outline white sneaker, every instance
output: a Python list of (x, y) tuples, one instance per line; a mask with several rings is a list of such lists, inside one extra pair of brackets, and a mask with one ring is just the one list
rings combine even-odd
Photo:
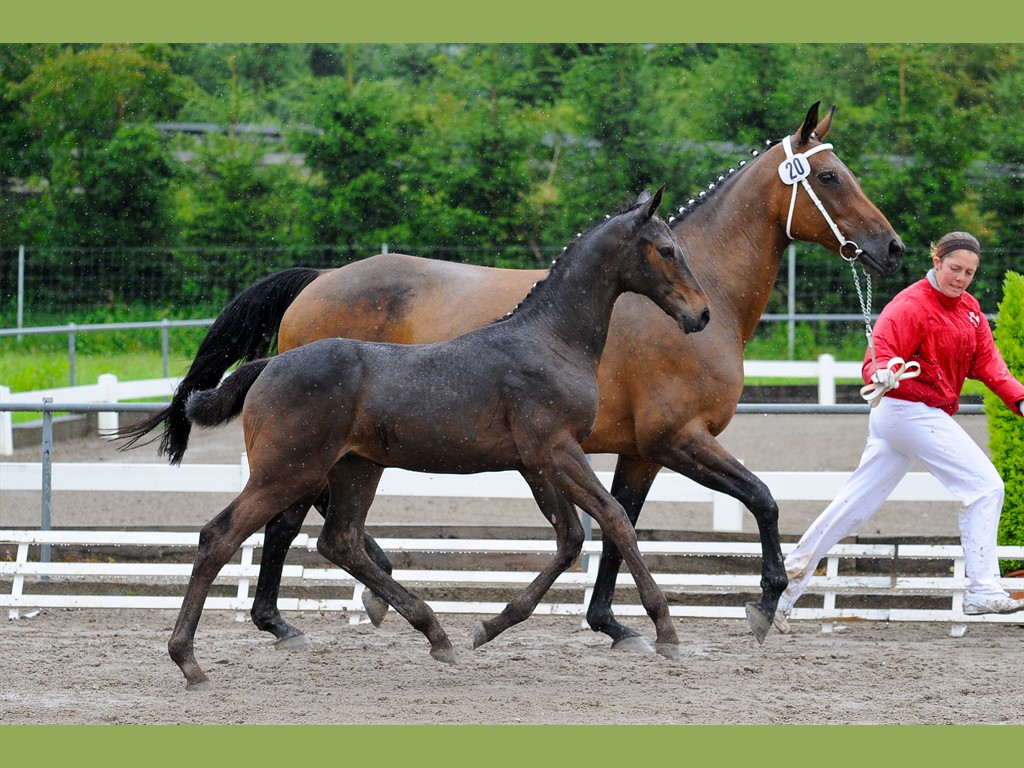
[(962, 611), (966, 615), (997, 614), (1006, 614), (1024, 610), (1024, 599), (1014, 599), (1008, 594), (973, 594), (968, 592), (964, 595)]
[(783, 634), (787, 634), (791, 632), (791, 628), (788, 621), (791, 609), (791, 608), (784, 609), (780, 607), (776, 609), (773, 619), (773, 624), (779, 633)]

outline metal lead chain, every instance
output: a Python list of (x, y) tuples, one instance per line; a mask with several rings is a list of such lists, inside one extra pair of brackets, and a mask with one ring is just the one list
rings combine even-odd
[(855, 262), (851, 259), (850, 263), (853, 279), (865, 324), (865, 331), (868, 347), (871, 353), (873, 367), (876, 372), (878, 370), (873, 341), (873, 335), (871, 321), (871, 307), (872, 289), (871, 276), (866, 270), (864, 271), (866, 295), (862, 290), (859, 278), (856, 271)]

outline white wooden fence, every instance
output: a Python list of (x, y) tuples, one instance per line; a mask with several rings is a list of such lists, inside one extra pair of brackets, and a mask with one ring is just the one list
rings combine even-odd
[[(962, 549), (958, 546), (874, 544), (839, 544), (828, 554), (824, 574), (812, 578), (807, 593), (824, 595), (822, 607), (801, 607), (793, 610), (792, 620), (820, 620), (827, 632), (838, 622), (861, 620), (950, 622), (952, 636), (961, 636), (972, 622), (1024, 624), (1024, 614), (968, 616), (961, 611), (965, 581)], [(196, 548), (198, 533), (79, 531), (5, 531), (0, 531), (0, 544), (17, 545), (14, 561), (0, 561), (0, 576), (12, 579), (10, 594), (0, 594), (0, 606), (9, 608), (9, 618), (18, 618), (22, 609), (50, 607), (178, 609), (181, 597), (140, 593), (146, 583), (185, 583), (192, 569), (188, 563), (146, 562), (98, 562), (91, 558), (76, 562), (40, 562), (29, 559), (32, 546), (143, 546)], [(657, 584), (674, 596), (669, 609), (673, 616), (740, 619), (745, 615), (743, 605), (709, 605), (694, 596), (759, 593), (760, 574), (754, 567), (747, 573), (654, 573)], [(362, 586), (341, 569), (285, 564), (282, 584), (352, 586), (351, 597), (326, 599), (281, 596), (277, 604), (284, 611), (347, 611), (351, 624), (363, 620)], [(394, 578), (412, 588), (449, 587), (524, 588), (537, 574), (533, 571), (464, 567), (457, 569), (395, 569)], [(409, 539), (380, 538), (377, 542), (388, 552), (494, 555), (554, 553), (555, 545), (551, 540)], [(249, 587), (258, 574), (254, 551), (262, 546), (264, 534), (254, 534), (244, 543), (238, 561), (225, 566), (215, 584), (228, 584), (236, 591), (232, 597), (209, 596), (206, 609), (234, 610), (238, 621), (244, 621), (252, 605)], [(599, 558), (591, 555), (586, 571), (573, 570), (562, 575), (537, 609), (537, 614), (585, 616), (596, 576)], [(705, 542), (641, 542), (640, 547), (649, 563), (653, 555), (748, 558), (755, 564), (761, 553), (757, 543)], [(951, 573), (940, 576), (864, 575), (841, 568), (857, 558), (903, 561), (924, 558), (951, 561)], [(838, 595), (938, 596), (949, 600), (943, 608), (852, 608), (835, 606)], [(497, 614), (505, 603), (470, 600), (427, 601), (437, 613)], [(122, 594), (96, 593), (59, 594), (53, 591), (53, 582), (77, 580), (122, 585)], [(644, 616), (644, 607), (635, 603), (617, 603), (614, 610), (621, 616)], [(1024, 547), (999, 547), (998, 554), (1001, 559), (1024, 559)], [(316, 538), (300, 533), (292, 547), (316, 552)], [(46, 592), (26, 592), (26, 582), (36, 583), (49, 578)], [(1007, 589), (1024, 589), (1024, 578), (1004, 579)], [(600, 543), (591, 541), (584, 544), (586, 554), (598, 555)], [(564, 588), (582, 590), (582, 599), (568, 599)], [(620, 589), (634, 585), (628, 572), (619, 578)]]
[[(12, 393), (9, 387), (0, 385), (0, 403), (40, 403), (46, 396), (56, 402), (75, 403), (114, 403), (143, 398), (171, 397), (181, 379), (167, 378), (121, 382), (113, 374), (102, 374), (96, 384)], [(823, 354), (815, 361), (744, 361), (745, 376), (749, 378), (805, 379), (818, 381), (818, 404), (831, 405), (836, 402), (836, 384), (838, 379), (860, 380), (861, 362), (837, 362), (832, 355)], [(0, 409), (0, 455), (11, 455), (13, 451), (13, 430), (11, 414)], [(100, 412), (98, 426), (102, 430), (116, 429), (119, 423), (118, 412)]]

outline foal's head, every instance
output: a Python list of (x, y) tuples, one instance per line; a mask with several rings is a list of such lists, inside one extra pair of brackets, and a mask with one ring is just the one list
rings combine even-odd
[(702, 331), (711, 318), (707, 296), (687, 263), (681, 244), (673, 232), (664, 221), (655, 215), (664, 191), (663, 185), (652, 195), (647, 189), (642, 193), (633, 207), (623, 214), (627, 228), (620, 261), (622, 282), (626, 290), (646, 295), (679, 324), (680, 328), (687, 333)]

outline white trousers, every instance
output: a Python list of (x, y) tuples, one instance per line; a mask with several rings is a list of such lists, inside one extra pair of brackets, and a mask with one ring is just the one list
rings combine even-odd
[(1004, 484), (992, 462), (966, 432), (946, 412), (918, 403), (884, 397), (870, 413), (867, 443), (858, 466), (843, 485), (835, 498), (817, 518), (787, 557), (785, 563), (790, 582), (779, 603), (780, 610), (789, 610), (804, 591), (820, 561), (835, 544), (864, 525), (881, 506), (917, 460), (962, 502), (959, 524), (969, 591), (975, 593), (1003, 594), (995, 549), (1004, 496)]

